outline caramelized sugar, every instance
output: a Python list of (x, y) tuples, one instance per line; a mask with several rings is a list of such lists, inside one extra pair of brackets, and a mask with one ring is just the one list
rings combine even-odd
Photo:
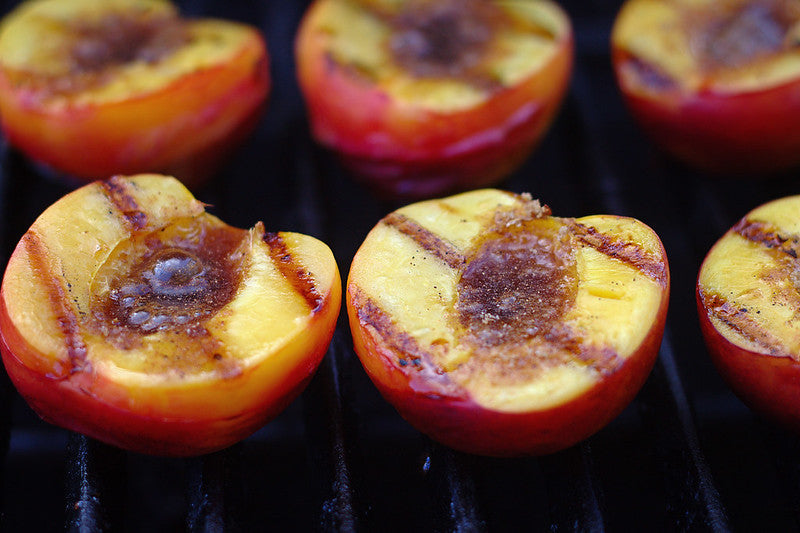
[(95, 293), (94, 316), (115, 339), (126, 345), (140, 336), (160, 331), (166, 331), (190, 337), (206, 335), (204, 323), (234, 298), (241, 279), (241, 245), (247, 233), (224, 225), (193, 225), (188, 223), (171, 226), (160, 231), (143, 236), (136, 236), (111, 258), (99, 278), (106, 286)]
[(784, 50), (786, 33), (798, 19), (798, 10), (785, 2), (765, 0), (761, 2), (747, 2), (728, 9), (706, 14), (701, 18), (702, 22), (697, 27), (693, 40), (693, 45), (702, 65), (706, 68), (735, 68), (744, 66)]
[(499, 15), (496, 7), (484, 0), (447, 0), (438, 2), (418, 2), (392, 20), (394, 31), (389, 45), (396, 62), (409, 72), (419, 77), (462, 76), (479, 63), (493, 36), (495, 21)]
[(188, 27), (180, 18), (166, 16), (147, 18), (137, 17), (133, 14), (111, 13), (94, 22), (78, 21), (72, 22), (69, 28), (71, 35), (71, 46), (65, 50), (66, 72), (62, 74), (34, 76), (24, 70), (12, 76), (15, 83), (40, 91), (45, 95), (71, 95), (102, 86), (112, 77), (115, 68), (134, 62), (155, 63), (167, 57), (191, 40)]
[(459, 281), (456, 308), (460, 322), (469, 330), (468, 339), (482, 346), (488, 347), (511, 343), (518, 344), (547, 333), (557, 324), (574, 301), (577, 288), (577, 276), (566, 226), (553, 222), (554, 219), (535, 219), (522, 222), (490, 235), (474, 254)]
[(188, 34), (185, 26), (177, 17), (165, 17), (146, 19), (124, 14), (111, 13), (94, 23), (77, 22), (74, 28), (77, 38), (70, 55), (74, 73), (102, 71), (110, 67), (136, 61), (154, 63), (169, 55), (188, 41)]

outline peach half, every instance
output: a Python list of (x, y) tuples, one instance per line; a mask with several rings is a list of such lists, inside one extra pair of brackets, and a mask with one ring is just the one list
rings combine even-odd
[(800, 195), (769, 202), (751, 211), (729, 230), (709, 251), (700, 269), (696, 293), (700, 323), (709, 352), (718, 370), (734, 392), (754, 410), (795, 430), (800, 430), (800, 260)]
[(611, 42), (613, 62), (619, 86), (632, 113), (656, 144), (680, 160), (713, 174), (754, 175), (778, 172), (800, 164), (800, 130), (796, 126), (800, 118), (800, 56), (797, 51), (800, 40), (800, 4), (792, 0), (628, 0), (620, 11), (613, 29)]
[(597, 432), (624, 409), (640, 389), (655, 362), (662, 335), (668, 303), (670, 278), (664, 250), (655, 232), (634, 218), (604, 215), (575, 219), (554, 217), (531, 196), (486, 189), (405, 206), (385, 217), (369, 233), (353, 260), (347, 285), (347, 308), (356, 351), (376, 387), (408, 422), (437, 441), (456, 449), (481, 455), (506, 456), (546, 454), (566, 448)]
[(0, 347), (8, 376), (32, 408), (45, 420), (128, 450), (156, 455), (189, 456), (221, 449), (245, 438), (277, 414), (304, 388), (326, 352), (340, 308), (341, 286), (337, 265), (329, 248), (317, 239), (294, 233), (266, 233), (261, 222), (249, 231), (230, 227), (208, 213), (178, 180), (156, 175), (138, 175), (95, 182), (70, 193), (45, 210), (20, 240), (7, 266), (0, 291)]
[(255, 28), (222, 20), (181, 18), (175, 7), (166, 0), (28, 0), (5, 17), (0, 25), (0, 124), (10, 143), (32, 158), (62, 173), (86, 180), (105, 178), (112, 175), (157, 172), (172, 174), (190, 186), (199, 185), (217, 171), (230, 154), (251, 133), (260, 118), (269, 90), (268, 56), (264, 40)]
[(313, 135), (323, 145), (337, 153), (350, 171), (380, 194), (394, 198), (422, 198), (499, 182), (522, 163), (547, 130), (568, 87), (573, 58), (573, 31), (567, 15), (554, 3), (547, 0), (498, 1), (492, 0), (316, 0), (305, 15), (295, 43), (299, 82), (306, 102)]

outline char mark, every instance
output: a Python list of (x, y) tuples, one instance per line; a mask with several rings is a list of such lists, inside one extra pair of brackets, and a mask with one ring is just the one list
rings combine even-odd
[(795, 235), (791, 236), (781, 235), (778, 229), (764, 222), (753, 221), (743, 218), (732, 229), (733, 232), (754, 243), (759, 244), (769, 249), (773, 249), (784, 253), (797, 260), (800, 249), (800, 237)]
[(102, 181), (100, 183), (106, 196), (128, 225), (135, 231), (141, 231), (147, 226), (147, 216), (135, 199), (129, 192), (127, 183), (118, 176), (114, 176), (108, 180)]
[(70, 364), (69, 374), (85, 370), (89, 365), (87, 361), (87, 348), (81, 333), (76, 313), (69, 304), (70, 298), (62, 282), (64, 277), (51, 271), (51, 267), (47, 260), (48, 253), (38, 235), (29, 230), (24, 237), (26, 249), (35, 273), (46, 290), (51, 308), (57, 320), (58, 326), (64, 337)]
[(405, 216), (397, 213), (391, 213), (383, 219), (383, 223), (394, 228), (401, 233), (409, 237), (422, 248), (449, 266), (454, 269), (460, 269), (466, 264), (467, 260), (465, 255), (452, 244), (442, 239), (432, 232)]
[(621, 241), (600, 232), (594, 228), (578, 224), (577, 235), (579, 239), (599, 252), (630, 265), (660, 284), (665, 285), (667, 281), (667, 271), (663, 262), (646, 253), (642, 247), (636, 244)]
[(785, 347), (781, 341), (757, 323), (752, 317), (748, 310), (732, 303), (721, 295), (700, 290), (699, 295), (704, 308), (712, 315), (732, 329), (761, 348), (766, 353), (776, 356), (791, 355), (790, 351)]
[(551, 345), (555, 353), (565, 354), (565, 364), (570, 360), (593, 369), (603, 375), (611, 375), (621, 367), (625, 361), (615, 350), (608, 346), (596, 345), (585, 341), (569, 326), (561, 324), (554, 327), (544, 335), (544, 340)]
[(412, 379), (421, 378), (418, 384), (420, 392), (426, 385), (431, 386), (437, 395), (443, 394), (455, 397), (460, 395), (459, 389), (450, 379), (445, 371), (435, 364), (433, 355), (421, 347), (414, 337), (396, 325), (389, 314), (374, 301), (356, 289), (351, 294), (351, 300), (357, 310), (359, 323), (379, 337), (388, 345), (397, 356), (396, 364), (398, 369)]
[(265, 232), (263, 239), (270, 251), (270, 257), (282, 276), (287, 279), (297, 293), (304, 298), (312, 312), (320, 311), (324, 303), (324, 298), (318, 291), (313, 278), (307, 270), (297, 263), (279, 233), (271, 232)]

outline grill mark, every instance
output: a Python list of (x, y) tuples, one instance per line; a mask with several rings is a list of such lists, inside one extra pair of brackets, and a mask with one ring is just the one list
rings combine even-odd
[(620, 63), (624, 72), (631, 74), (639, 84), (649, 89), (657, 91), (667, 91), (677, 88), (678, 84), (675, 79), (670, 76), (654, 64), (644, 61), (627, 51), (620, 53)]
[(563, 324), (558, 324), (530, 338), (517, 342), (512, 335), (507, 342), (488, 347), (480, 342), (472, 339), (469, 331), (460, 342), (473, 346), (475, 355), (463, 364), (471, 367), (473, 372), (479, 372), (485, 374), (491, 370), (495, 375), (510, 381), (529, 381), (537, 379), (542, 370), (572, 363), (587, 367), (602, 375), (611, 375), (625, 363), (626, 359), (621, 357), (613, 348), (589, 343), (570, 326)]
[(90, 364), (87, 360), (87, 348), (81, 334), (77, 316), (69, 304), (69, 297), (61, 281), (64, 277), (55, 275), (51, 270), (47, 260), (48, 254), (40, 237), (29, 230), (23, 237), (26, 249), (32, 268), (47, 292), (50, 305), (56, 317), (58, 326), (64, 337), (70, 365), (68, 374), (90, 369)]
[(664, 263), (646, 253), (644, 249), (636, 244), (621, 241), (600, 232), (595, 228), (576, 223), (574, 228), (575, 234), (580, 241), (590, 246), (599, 252), (630, 265), (663, 286), (667, 283), (667, 275)]
[[(556, 326), (536, 336), (550, 347), (539, 354), (531, 353), (522, 358), (531, 360), (532, 366), (539, 366), (549, 361), (557, 364), (574, 361), (587, 366), (601, 374), (607, 375), (616, 371), (625, 361), (616, 351), (606, 346), (597, 346), (586, 342), (573, 330), (566, 326)], [(578, 238), (598, 251), (632, 266), (663, 286), (666, 282), (667, 275), (665, 266), (658, 259), (651, 256), (640, 246), (615, 240), (591, 227), (575, 224), (573, 228)], [(415, 240), (420, 246), (453, 268), (458, 269), (467, 264), (467, 257), (449, 243), (407, 217), (393, 212), (382, 221)], [(395, 349), (421, 361), (433, 361), (432, 356), (419, 347), (413, 337), (399, 330), (375, 303), (365, 298), (365, 302), (358, 315), (362, 323), (367, 323), (384, 336), (399, 339), (392, 345)], [(479, 355), (464, 362), (464, 366), (481, 366)], [(509, 193), (512, 197), (517, 198), (514, 194)]]
[(111, 178), (100, 182), (103, 191), (108, 199), (130, 227), (135, 231), (142, 231), (147, 225), (147, 216), (135, 199), (128, 190), (128, 184), (117, 175)]
[[(420, 347), (415, 338), (395, 325), (389, 314), (370, 298), (365, 296), (359, 291), (351, 291), (351, 302), (357, 310), (357, 315), (360, 323), (370, 327), (395, 351), (404, 355), (398, 358), (397, 363), (406, 375), (418, 375), (426, 381), (431, 381), (455, 394), (458, 386), (447, 376), (448, 372), (434, 363), (434, 355)], [(550, 347), (540, 354), (521, 351), (522, 356), (513, 358), (518, 363), (528, 360), (527, 368), (534, 370), (548, 364), (566, 364), (570, 361), (575, 361), (585, 365), (604, 375), (609, 375), (616, 371), (625, 361), (613, 350), (607, 347), (598, 347), (586, 344), (571, 328), (565, 327), (552, 329), (540, 338)], [(475, 371), (486, 372), (484, 365), (493, 365), (491, 351), (487, 353), (487, 357), (482, 358), (476, 349), (468, 359), (458, 366), (468, 372)], [(512, 350), (521, 349), (515, 346)]]
[(357, 290), (351, 290), (351, 302), (357, 310), (357, 315), (360, 323), (376, 332), (380, 338), (394, 350), (401, 355), (396, 362), (403, 373), (410, 377), (419, 376), (424, 382), (435, 383), (438, 387), (439, 391), (454, 395), (459, 395), (459, 387), (448, 378), (445, 371), (435, 364), (433, 355), (420, 347), (415, 338), (395, 325), (389, 314), (374, 301)]
[(264, 232), (262, 239), (269, 248), (271, 260), (283, 277), (287, 279), (296, 292), (304, 299), (311, 310), (315, 313), (321, 309), (324, 303), (324, 299), (317, 289), (314, 279), (308, 271), (296, 262), (279, 233), (271, 232)]
[(797, 359), (781, 341), (761, 326), (750, 316), (749, 312), (733, 304), (722, 295), (705, 291), (701, 289), (699, 293), (703, 306), (709, 314), (713, 316), (744, 337), (763, 349), (767, 353), (774, 356), (787, 356)]
[(569, 326), (563, 325), (554, 327), (544, 335), (544, 339), (558, 350), (566, 353), (572, 360), (586, 365), (604, 375), (609, 375), (616, 371), (625, 361), (616, 351), (606, 346), (599, 346), (588, 344)]
[(465, 265), (467, 261), (466, 257), (463, 253), (450, 243), (444, 240), (434, 233), (405, 216), (396, 212), (388, 215), (382, 220), (383, 223), (395, 229), (401, 233), (409, 237), (422, 248), (446, 264), (453, 269), (459, 269)]
[(754, 243), (759, 244), (769, 249), (777, 250), (797, 259), (800, 254), (800, 237), (796, 236), (784, 236), (780, 234), (778, 229), (767, 223), (749, 220), (745, 217), (740, 220), (732, 229), (733, 232)]

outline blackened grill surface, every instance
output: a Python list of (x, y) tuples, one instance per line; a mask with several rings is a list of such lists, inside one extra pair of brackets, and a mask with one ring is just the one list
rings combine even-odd
[[(258, 531), (262, 530), (409, 531), (662, 531), (797, 531), (800, 526), (800, 447), (797, 437), (753, 415), (723, 384), (710, 363), (697, 325), (693, 289), (701, 259), (716, 239), (742, 215), (763, 201), (798, 192), (798, 173), (767, 181), (708, 179), (664, 157), (647, 142), (625, 110), (613, 81), (608, 52), (609, 31), (620, 1), (564, 1), (573, 20), (577, 39), (576, 72), (560, 115), (538, 151), (502, 186), (543, 199), (560, 216), (578, 216), (605, 212), (640, 217), (660, 234), (671, 262), (673, 288), (666, 336), (655, 370), (634, 403), (597, 435), (571, 449), (544, 458), (494, 459), (469, 456), (443, 448), (415, 432), (380, 398), (354, 356), (345, 320), (341, 321), (330, 351), (307, 392), (283, 414), (241, 444), (211, 456), (185, 460), (157, 458), (123, 452), (49, 426), (35, 417), (3, 376), (0, 386), (0, 450), (3, 454), (0, 529), (12, 531), (98, 530), (117, 531)], [(293, 68), (292, 43), (306, 1), (263, 2), (235, 0), (179, 2), (185, 13), (239, 19), (261, 27), (268, 38), (275, 84), (268, 110), (252, 140), (199, 196), (225, 221), (246, 228), (261, 218), (270, 231), (303, 231), (329, 242), (345, 277), (352, 255), (371, 226), (397, 206), (378, 201), (310, 140)], [(54, 180), (4, 143), (0, 152), (0, 222), (4, 259), (39, 212), (74, 186)], [(2, 2), (3, 13), (15, 3)]]

